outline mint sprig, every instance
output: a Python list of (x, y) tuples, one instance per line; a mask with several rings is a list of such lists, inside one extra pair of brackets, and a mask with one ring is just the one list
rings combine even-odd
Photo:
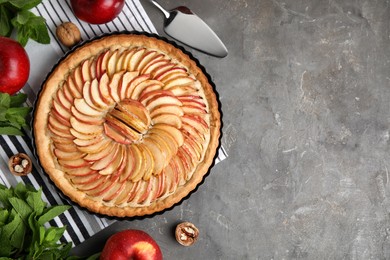
[(15, 187), (8, 188), (0, 184), (0, 259), (68, 259), (72, 243), (60, 243), (59, 241), (67, 227), (52, 227), (45, 224), (70, 208), (68, 205), (63, 205), (49, 206), (42, 199), (42, 189), (36, 190), (30, 185), (26, 185), (22, 183), (18, 183)]
[(20, 130), (24, 127), (28, 127), (26, 122), (26, 118), (31, 111), (31, 107), (25, 107), (21, 105), (27, 100), (27, 95), (23, 93), (19, 93), (15, 95), (11, 96), (6, 93), (0, 93), (0, 135), (23, 135), (23, 132)]
[(0, 0), (0, 36), (10, 37), (13, 31), (16, 30), (16, 38), (24, 47), (30, 39), (34, 40), (40, 43), (46, 44), (50, 43), (50, 39), (44, 18), (36, 15), (29, 10), (42, 2), (42, 0)]

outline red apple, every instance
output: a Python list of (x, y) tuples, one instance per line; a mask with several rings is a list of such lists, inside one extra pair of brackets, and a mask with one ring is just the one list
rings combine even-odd
[(99, 260), (126, 260), (130, 259), (139, 260), (162, 260), (162, 253), (160, 248), (154, 239), (149, 235), (145, 232), (140, 230), (134, 230), (131, 229), (127, 230), (121, 231), (111, 236), (107, 241), (104, 247), (101, 255)]
[(26, 52), (22, 46), (16, 41), (12, 39), (0, 36), (0, 92), (7, 93), (12, 95), (19, 91), (26, 83), (28, 79), (30, 71), (30, 64), (28, 56)]
[(109, 22), (116, 18), (122, 10), (126, 0), (71, 0), (71, 5), (75, 15), (80, 19), (86, 22), (93, 24), (101, 24)]

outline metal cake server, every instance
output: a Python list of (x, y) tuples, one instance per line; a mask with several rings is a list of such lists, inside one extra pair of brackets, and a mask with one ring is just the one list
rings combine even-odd
[(222, 58), (228, 55), (227, 49), (223, 43), (213, 30), (200, 18), (189, 9), (189, 8), (182, 6), (177, 7), (169, 11), (163, 8), (160, 4), (153, 0), (148, 0), (153, 4), (165, 15), (164, 24), (164, 30), (169, 36), (193, 48), (208, 54)]

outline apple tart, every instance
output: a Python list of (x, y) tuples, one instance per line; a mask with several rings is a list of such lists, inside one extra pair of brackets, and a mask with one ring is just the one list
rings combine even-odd
[(34, 118), (34, 138), (38, 157), (43, 168), (57, 187), (68, 197), (82, 207), (96, 213), (119, 217), (141, 216), (155, 213), (171, 207), (187, 196), (203, 179), (214, 159), (219, 143), (221, 122), (216, 95), (206, 75), (193, 59), (166, 41), (151, 36), (132, 34), (118, 34), (103, 37), (85, 44), (74, 50), (56, 65), (45, 81), (35, 107)]

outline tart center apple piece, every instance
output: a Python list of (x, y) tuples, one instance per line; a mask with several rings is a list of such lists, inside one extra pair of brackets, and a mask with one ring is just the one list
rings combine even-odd
[[(96, 40), (77, 49), (61, 62), (48, 77), (38, 101), (34, 121), (34, 129), (38, 153), (44, 168), (56, 185), (68, 196), (82, 206), (99, 213), (117, 216), (133, 216), (153, 213), (171, 206), (181, 200), (199, 184), (210, 167), (217, 149), (220, 130), (220, 118), (215, 94), (206, 77), (193, 60), (179, 50), (164, 41), (140, 35), (115, 35)], [(51, 155), (51, 159), (46, 159), (47, 154)]]

